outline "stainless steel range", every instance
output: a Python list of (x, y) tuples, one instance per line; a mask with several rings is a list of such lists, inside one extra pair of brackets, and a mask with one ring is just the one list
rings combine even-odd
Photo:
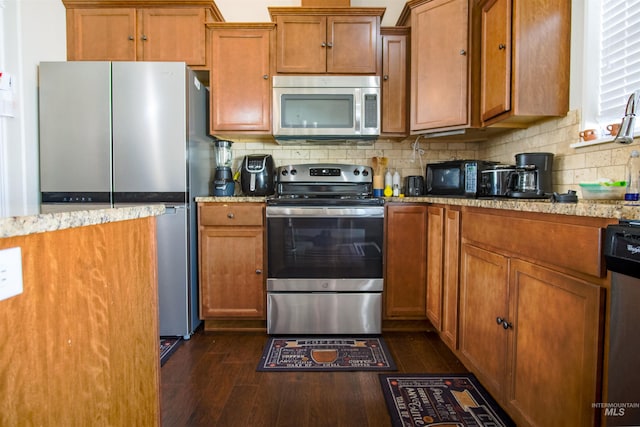
[(384, 211), (383, 200), (372, 197), (372, 169), (366, 166), (338, 164), (308, 164), (278, 167), (277, 173), (276, 196), (267, 200), (267, 246), (268, 268), (267, 291), (267, 330), (269, 334), (381, 334), (383, 275), (383, 241)]

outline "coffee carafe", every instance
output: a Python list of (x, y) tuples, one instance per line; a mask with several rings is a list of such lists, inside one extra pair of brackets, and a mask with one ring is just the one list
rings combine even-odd
[(235, 191), (235, 185), (231, 168), (233, 159), (231, 147), (233, 143), (232, 141), (217, 139), (214, 144), (215, 150), (216, 169), (214, 174), (213, 189), (214, 196), (233, 196)]
[(553, 160), (553, 153), (539, 152), (541, 153), (520, 153), (515, 156), (516, 162), (516, 169), (512, 181), (511, 188), (508, 195), (514, 198), (546, 198), (553, 194), (553, 180), (552, 176)]

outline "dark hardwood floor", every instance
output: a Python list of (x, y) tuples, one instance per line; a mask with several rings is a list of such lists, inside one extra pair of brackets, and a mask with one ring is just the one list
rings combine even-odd
[[(262, 332), (205, 332), (200, 330), (181, 345), (161, 369), (162, 427), (193, 426), (291, 426), (300, 427), (323, 426), (387, 426), (391, 425), (378, 378), (379, 372), (257, 372), (256, 368), (269, 335)], [(390, 332), (383, 335), (400, 373), (466, 373), (465, 368), (434, 332)]]

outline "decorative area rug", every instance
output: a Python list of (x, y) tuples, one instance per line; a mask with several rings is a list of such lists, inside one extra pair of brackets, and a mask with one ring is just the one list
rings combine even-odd
[(160, 353), (161, 367), (166, 362), (179, 346), (182, 342), (182, 337), (160, 337)]
[(492, 426), (515, 427), (515, 423), (511, 420), (482, 386), (473, 374), (403, 374), (393, 375), (379, 374), (385, 400), (392, 420), (393, 427), (418, 426), (446, 426), (451, 427)]
[(396, 366), (382, 338), (378, 337), (345, 337), (336, 336), (332, 337), (271, 337), (266, 345), (257, 370), (262, 371), (346, 371), (377, 370), (396, 371)]

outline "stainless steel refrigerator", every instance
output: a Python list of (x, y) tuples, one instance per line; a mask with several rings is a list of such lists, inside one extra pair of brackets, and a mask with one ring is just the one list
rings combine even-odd
[(167, 213), (157, 218), (160, 335), (189, 337), (200, 323), (198, 312), (196, 197), (208, 194), (211, 180), (211, 140), (207, 134), (207, 90), (183, 62), (83, 62), (42, 62), (39, 67), (40, 179), (42, 203), (77, 203), (121, 205), (165, 203)]

